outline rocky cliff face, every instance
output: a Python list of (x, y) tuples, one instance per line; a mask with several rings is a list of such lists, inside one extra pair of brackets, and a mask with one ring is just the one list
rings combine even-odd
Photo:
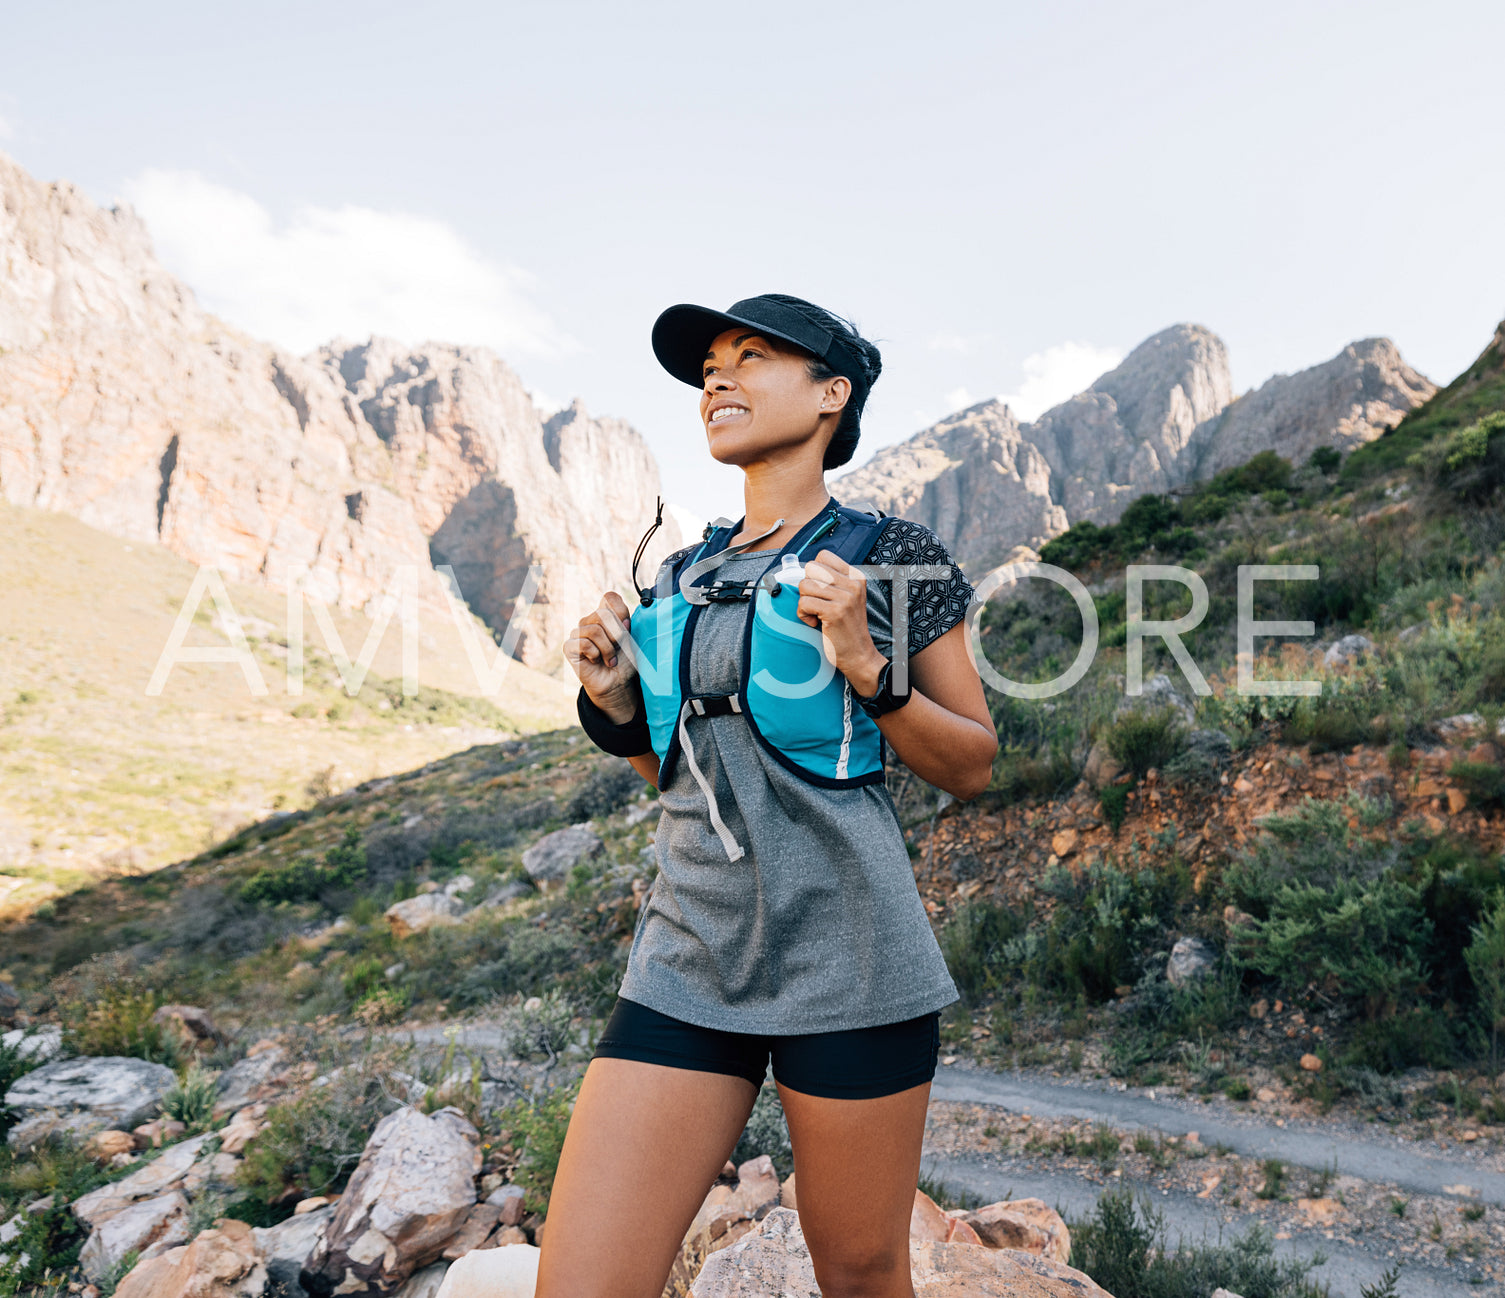
[(845, 503), (871, 505), (924, 522), (949, 544), (958, 560), (977, 573), (1004, 560), (1019, 545), (1035, 549), (1077, 521), (1113, 522), (1134, 497), (1194, 482), (1269, 448), (1299, 464), (1321, 445), (1347, 449), (1378, 436), (1435, 391), (1435, 385), (1406, 365), (1387, 338), (1354, 343), (1330, 361), (1292, 376), (1279, 376), (1235, 401), (1223, 342), (1205, 327), (1182, 323), (1155, 334), (1084, 391), (1022, 426), (1001, 403), (985, 401), (876, 454), (869, 462), (832, 482), (833, 493)]
[[(358, 609), (392, 584), (399, 565), (419, 568), (424, 605), (446, 617), (435, 563), (451, 563), (469, 605), (498, 632), (505, 629), (530, 566), (540, 578), (515, 654), (532, 667), (555, 668), (566, 632), (607, 586), (619, 586), (660, 487), (656, 463), (642, 438), (623, 421), (593, 419), (578, 403), (544, 424), (521, 381), (502, 360), (485, 350), (430, 344), (414, 350), (386, 339), (332, 345), (301, 359), (240, 334), (201, 310), (189, 290), (156, 263), (145, 228), (128, 208), (100, 209), (69, 184), (41, 184), (0, 154), (0, 496), (14, 503), (64, 511), (125, 538), (163, 544), (196, 563), (216, 565), (230, 577), (283, 589), (293, 568), (306, 567), (313, 596)], [(668, 516), (648, 555), (653, 562), (683, 541)]]

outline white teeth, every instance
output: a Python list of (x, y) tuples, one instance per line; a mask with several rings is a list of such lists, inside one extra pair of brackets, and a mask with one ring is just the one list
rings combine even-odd
[(744, 412), (743, 408), (732, 406), (720, 408), (712, 414), (710, 422), (716, 422), (731, 415)]

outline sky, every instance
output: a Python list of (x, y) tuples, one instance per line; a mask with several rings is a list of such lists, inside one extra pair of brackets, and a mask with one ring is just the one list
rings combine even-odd
[(0, 56), (0, 147), (42, 180), (69, 179), (100, 203), (131, 202), (149, 222), (159, 254), (217, 314), (251, 333), (303, 352), (336, 335), (487, 345), (502, 353), (546, 409), (581, 397), (592, 412), (627, 417), (657, 454), (668, 499), (696, 518), (742, 514), (741, 473), (710, 460), (693, 390), (660, 370), (648, 342), (654, 317), (676, 301), (720, 307), (764, 291), (794, 292), (848, 317), (883, 349), (884, 372), (869, 401), (857, 461), (968, 404), (1001, 395), (1026, 419), (1081, 389), (1152, 333), (1182, 320), (1210, 326), (1228, 344), (1236, 391), (1328, 359), (1356, 338), (1391, 336), (1414, 367), (1445, 383), (1480, 352), (1505, 310), (1499, 227), (1505, 204), (1505, 151), (1497, 89), (1505, 7), (1495, 3), (988, 3), (499, 3), (145, 3), (11, 6)]

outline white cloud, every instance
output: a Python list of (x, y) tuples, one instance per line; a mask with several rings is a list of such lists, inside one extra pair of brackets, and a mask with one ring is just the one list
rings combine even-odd
[(332, 338), (385, 334), (411, 344), (429, 340), (488, 345), (506, 354), (556, 355), (575, 346), (526, 296), (529, 279), (523, 272), (488, 260), (444, 223), (431, 217), (348, 205), (337, 208), (304, 207), (280, 226), (255, 198), (195, 174), (152, 169), (127, 182), (126, 196), (147, 223), (162, 261), (190, 284), (207, 308), (243, 330), (303, 354)]
[(966, 387), (962, 386), (954, 389), (946, 394), (945, 399), (948, 411), (958, 411), (975, 404), (974, 399)]
[(1064, 342), (1027, 356), (1022, 363), (1024, 379), (1016, 393), (1000, 394), (999, 399), (1007, 404), (1021, 422), (1030, 422), (1055, 405), (1080, 392), (1122, 360), (1124, 352), (1115, 348), (1099, 348), (1080, 343)]

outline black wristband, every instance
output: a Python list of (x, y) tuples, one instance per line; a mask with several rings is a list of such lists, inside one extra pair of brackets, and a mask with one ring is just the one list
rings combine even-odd
[(631, 721), (623, 724), (616, 724), (592, 701), (582, 685), (577, 696), (577, 711), (582, 728), (595, 745), (611, 755), (628, 758), (644, 755), (654, 751), (645, 709), (640, 701), (638, 712)]

